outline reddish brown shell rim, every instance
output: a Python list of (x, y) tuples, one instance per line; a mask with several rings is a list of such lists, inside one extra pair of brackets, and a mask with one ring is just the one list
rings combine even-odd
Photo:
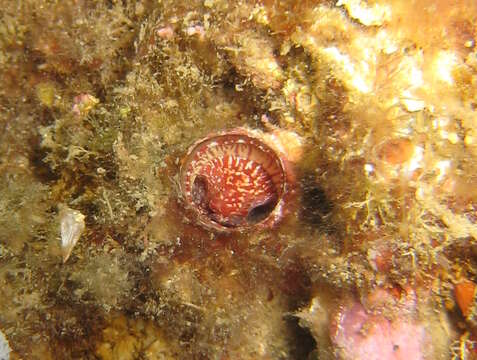
[[(180, 186), (181, 196), (188, 213), (198, 223), (207, 229), (222, 232), (228, 232), (241, 231), (259, 228), (268, 228), (273, 226), (280, 221), (284, 214), (285, 210), (285, 198), (289, 191), (290, 185), (291, 171), (287, 162), (283, 155), (277, 151), (271, 146), (263, 141), (262, 132), (243, 128), (235, 129), (211, 134), (204, 138), (196, 142), (191, 146), (182, 162), (180, 173)], [(274, 206), (264, 218), (257, 222), (244, 224), (237, 226), (226, 226), (216, 221), (203, 211), (194, 201), (191, 194), (191, 187), (198, 169), (197, 168), (203, 154), (204, 150), (207, 146), (220, 146), (223, 140), (237, 139), (242, 144), (246, 144), (253, 147), (259, 152), (273, 161), (280, 173), (280, 180), (275, 183), (275, 191), (277, 198)]]

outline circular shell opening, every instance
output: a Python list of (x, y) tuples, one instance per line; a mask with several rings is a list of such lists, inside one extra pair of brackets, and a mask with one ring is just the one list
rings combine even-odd
[(274, 150), (259, 139), (246, 133), (236, 131), (227, 133), (210, 136), (194, 144), (190, 149), (181, 168), (180, 182), (182, 194), (186, 204), (196, 215), (199, 223), (208, 228), (223, 231), (239, 230), (257, 226), (272, 226), (281, 217), (281, 204), (286, 188), (286, 173), (281, 159)]

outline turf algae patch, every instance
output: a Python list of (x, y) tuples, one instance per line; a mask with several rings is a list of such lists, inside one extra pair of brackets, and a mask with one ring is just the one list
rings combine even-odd
[[(386, 309), (378, 324), (408, 317), (394, 301), (373, 306), (370, 300), (378, 288), (400, 300), (405, 293), (414, 293), (430, 302), (417, 302), (413, 325), (429, 334), (442, 357), (468, 358), (476, 335), (472, 312), (465, 307), (459, 283), (476, 281), (475, 157), (477, 153), (476, 116), (475, 4), (470, 1), (424, 1), (417, 7), (398, 1), (297, 1), (232, 3), (224, 0), (188, 1), (27, 1), (3, 3), (0, 18), (0, 265), (1, 284), (0, 325), (16, 357), (111, 358), (123, 351), (131, 358), (154, 358), (158, 353), (170, 358), (302, 358), (316, 354), (324, 358), (353, 355), (347, 343), (316, 326), (335, 314), (351, 315), (351, 324), (358, 324), (353, 306), (362, 306), (368, 319), (374, 309)], [(290, 215), (272, 229), (223, 235), (202, 229), (187, 217), (180, 200), (179, 172), (188, 147), (206, 135), (239, 127), (261, 131), (266, 138), (284, 141), (283, 152), (296, 163), (297, 197), (284, 208)], [(61, 262), (60, 203), (84, 215), (84, 229), (67, 262)], [(409, 356), (433, 357), (417, 351)]]

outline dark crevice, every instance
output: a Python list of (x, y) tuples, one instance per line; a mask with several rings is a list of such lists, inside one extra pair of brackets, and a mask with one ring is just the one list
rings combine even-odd
[(316, 184), (316, 180), (313, 175), (305, 175), (301, 181), (302, 193), (302, 205), (301, 218), (305, 221), (313, 225), (323, 225), (333, 209), (333, 205), (326, 195), (325, 191), (320, 186)]

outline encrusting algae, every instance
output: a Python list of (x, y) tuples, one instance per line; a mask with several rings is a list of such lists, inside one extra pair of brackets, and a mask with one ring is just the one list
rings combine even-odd
[[(0, 21), (0, 334), (8, 340), (9, 359), (441, 359), (476, 359), (475, 284), (477, 280), (477, 177), (477, 4), (471, 0), (403, 2), (395, 0), (285, 1), (116, 1), (94, 2), (70, 0), (60, 2), (23, 0), (1, 2)], [(221, 156), (198, 151), (196, 160), (187, 163), (187, 154), (202, 138), (219, 145), (217, 134), (228, 134), (239, 129), (265, 145)], [(196, 175), (189, 198), (184, 197), (183, 164), (204, 166), (186, 170)], [(270, 147), (275, 156), (257, 155), (257, 149)], [(199, 208), (200, 216), (191, 216), (194, 207)], [(229, 170), (214, 166), (227, 162)]]

